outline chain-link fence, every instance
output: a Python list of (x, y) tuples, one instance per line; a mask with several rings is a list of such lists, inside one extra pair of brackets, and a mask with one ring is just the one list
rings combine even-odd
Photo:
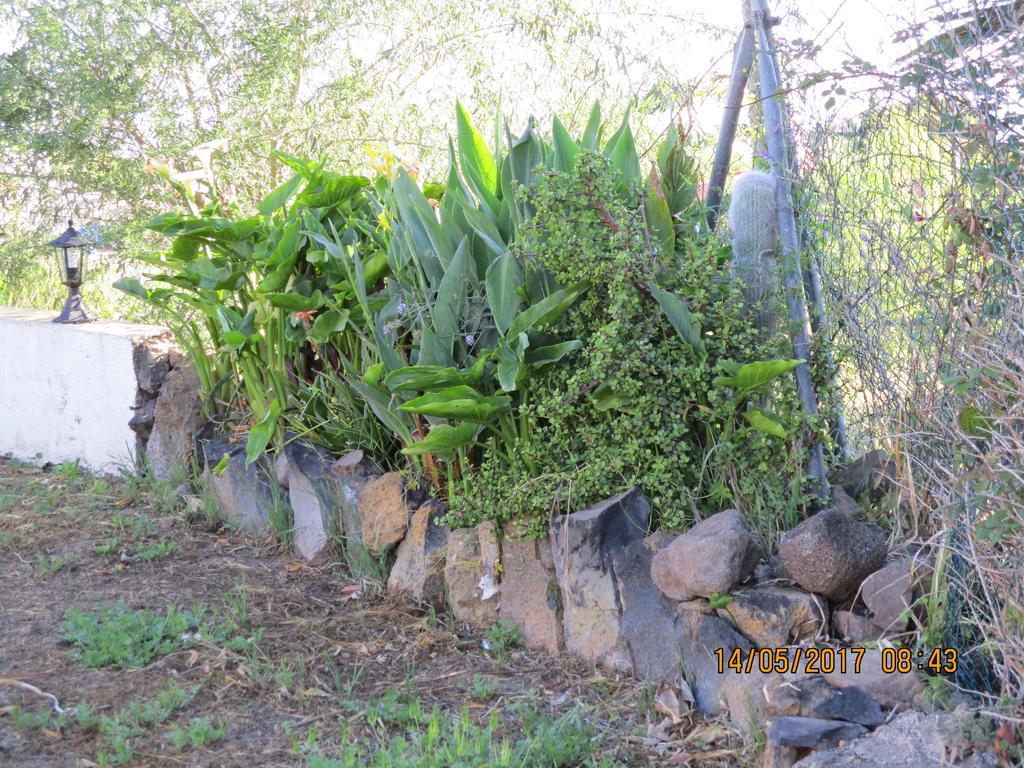
[(942, 0), (922, 23), (909, 25), (897, 39), (908, 49), (892, 71), (875, 72), (855, 58), (823, 79), (797, 47), (790, 47), (789, 78), (821, 92), (845, 95), (843, 82), (871, 83), (861, 91), (869, 107), (856, 117), (800, 126), (800, 206), (807, 258), (815, 259), (823, 276), (842, 401), (853, 451), (886, 446), (898, 460), (902, 498), (892, 514), (896, 536), (933, 547), (938, 575), (928, 598), (932, 610), (923, 631), (931, 642), (956, 646), (961, 652), (959, 684), (1020, 703), (1024, 695), (1024, 241), (1024, 1), (973, 4), (963, 9), (951, 0)]

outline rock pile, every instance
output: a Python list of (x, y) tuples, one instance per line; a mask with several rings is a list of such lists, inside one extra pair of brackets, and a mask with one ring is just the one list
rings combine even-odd
[[(880, 454), (852, 465), (836, 494), (837, 504), (806, 519), (782, 537), (778, 556), (765, 558), (741, 512), (726, 510), (700, 521), (683, 534), (650, 533), (651, 507), (641, 490), (634, 488), (583, 510), (552, 519), (546, 538), (527, 539), (512, 525), (501, 531), (491, 523), (451, 531), (442, 524), (443, 508), (419, 496), (397, 472), (382, 473), (357, 450), (337, 460), (322, 450), (291, 440), (275, 461), (244, 465), (244, 448), (222, 438), (205, 438), (199, 441), (207, 470), (221, 464), (210, 480), (225, 511), (251, 531), (269, 526), (268, 505), (288, 503), (294, 516), (293, 544), (302, 558), (313, 559), (335, 542), (349, 559), (359, 556), (376, 563), (392, 563), (387, 587), (422, 601), (447, 602), (458, 622), (482, 630), (500, 619), (520, 626), (526, 646), (554, 653), (566, 650), (593, 664), (690, 695), (703, 714), (728, 717), (741, 731), (767, 734), (767, 767), (868, 764), (890, 739), (905, 740), (908, 727), (898, 715), (921, 703), (924, 684), (918, 672), (884, 673), (881, 651), (861, 645), (905, 632), (930, 571), (924, 559), (906, 554), (889, 557), (886, 533), (865, 521), (853, 497), (870, 499), (887, 481), (887, 462)], [(923, 744), (922, 756), (935, 745)]]

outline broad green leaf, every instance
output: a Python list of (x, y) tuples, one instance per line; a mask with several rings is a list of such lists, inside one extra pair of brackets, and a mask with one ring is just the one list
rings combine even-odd
[(593, 152), (598, 152), (600, 147), (601, 127), (601, 114), (599, 102), (595, 101), (591, 109), (588, 121), (584, 133), (581, 144), (583, 149)]
[(744, 416), (753, 428), (770, 435), (783, 439), (788, 437), (787, 431), (783, 425), (774, 419), (768, 416), (759, 410), (752, 410), (746, 412)]
[(724, 593), (712, 593), (708, 598), (708, 607), (713, 610), (725, 609), (733, 600), (732, 594)]
[(683, 340), (692, 348), (699, 359), (703, 359), (706, 355), (705, 345), (701, 337), (701, 330), (700, 325), (692, 316), (686, 304), (683, 300), (671, 293), (662, 289), (652, 282), (646, 284), (669, 321)]
[(296, 173), (292, 177), (281, 184), (277, 187), (259, 204), (258, 209), (264, 216), (269, 217), (275, 212), (284, 206), (291, 198), (303, 180), (303, 175)]
[(514, 336), (509, 334), (501, 342), (497, 350), (498, 363), (496, 373), (500, 388), (507, 392), (515, 391), (519, 384), (520, 378), (524, 371), (525, 352), (529, 345), (529, 340), (526, 332), (521, 332)]
[(411, 417), (392, 408), (393, 399), (390, 393), (382, 387), (352, 378), (346, 378), (347, 382), (368, 405), (381, 422), (396, 435), (405, 444), (411, 444), (413, 440), (412, 430), (413, 424)]
[(315, 344), (324, 344), (333, 334), (342, 332), (348, 324), (350, 313), (349, 309), (330, 309), (317, 316), (312, 325), (309, 332), (309, 338)]
[(463, 216), (474, 234), (480, 238), (491, 252), (496, 256), (502, 254), (507, 250), (505, 242), (495, 223), (483, 213), (474, 207), (467, 206), (460, 209), (459, 213)]
[(500, 333), (505, 333), (518, 312), (522, 302), (518, 291), (524, 282), (524, 274), (515, 255), (509, 251), (505, 251), (492, 262), (487, 271), (485, 280), (488, 303), (496, 325)]
[(616, 392), (607, 384), (602, 384), (589, 395), (597, 410), (602, 411), (617, 410), (625, 413), (636, 414), (636, 408), (633, 404), (633, 400), (627, 396)]
[(438, 288), (432, 309), (432, 323), (434, 331), (445, 349), (450, 356), (455, 338), (459, 332), (465, 311), (467, 287), (473, 266), (469, 247), (468, 238), (464, 237), (456, 250), (453, 258), (447, 267)]
[(391, 372), (384, 379), (385, 384), (392, 392), (431, 391), (461, 384), (474, 385), (481, 380), (486, 367), (487, 359), (481, 356), (469, 369), (460, 370), (453, 367), (445, 367), (433, 365), (417, 365), (407, 366)]
[(412, 456), (428, 454), (436, 454), (444, 457), (453, 455), (456, 450), (472, 443), (480, 426), (468, 421), (455, 426), (444, 424), (434, 425), (425, 438), (401, 450), (403, 454)]
[(504, 395), (485, 396), (471, 387), (459, 385), (423, 395), (400, 405), (398, 410), (426, 415), (476, 423), (486, 423), (502, 412), (508, 410), (512, 398)]
[(556, 320), (575, 303), (579, 296), (590, 287), (589, 281), (581, 281), (575, 285), (556, 291), (543, 299), (539, 302), (528, 307), (515, 317), (510, 324), (507, 332), (507, 336), (514, 337), (535, 327), (550, 324)]
[(573, 171), (580, 149), (557, 116), (553, 119), (553, 129), (552, 136), (554, 148), (553, 164), (556, 171), (567, 173)]
[(736, 367), (731, 375), (715, 378), (714, 383), (718, 386), (730, 387), (737, 390), (741, 396), (748, 394), (805, 362), (804, 360), (771, 360), (749, 363)]
[(577, 339), (556, 344), (528, 350), (525, 355), (525, 360), (527, 364), (536, 369), (540, 369), (560, 361), (567, 355), (583, 346), (582, 342)]
[(281, 413), (280, 403), (275, 399), (270, 402), (267, 414), (262, 420), (251, 428), (246, 442), (246, 459), (245, 466), (248, 467), (263, 454), (270, 442), (277, 428), (277, 423)]
[(300, 238), (300, 223), (299, 219), (294, 219), (281, 230), (281, 237), (273, 251), (266, 261), (266, 267), (271, 268), (291, 260), (294, 265), (294, 258), (297, 254)]
[[(400, 169), (392, 185), (396, 202), (398, 206), (402, 232), (408, 232), (417, 260), (430, 261), (430, 253), (443, 267), (449, 263), (454, 253), (454, 245), (448, 232), (441, 227), (434, 210), (420, 190), (404, 170)], [(430, 274), (431, 270), (428, 265), (424, 265), (424, 270)]]
[(281, 293), (280, 292), (266, 294), (267, 301), (273, 306), (291, 311), (312, 311), (322, 306), (324, 302), (324, 298), (320, 290), (316, 290), (309, 296), (304, 296), (300, 294), (288, 292)]
[(628, 109), (621, 126), (605, 148), (605, 154), (609, 159), (610, 165), (621, 174), (621, 178), (618, 188), (622, 195), (641, 182), (641, 173), (638, 156), (632, 132), (628, 122), (630, 114)]
[(495, 160), (482, 136), (473, 126), (468, 114), (458, 101), (456, 105), (457, 127), (457, 140), (462, 169), (471, 187), (496, 217), (499, 209), (498, 198), (498, 170)]
[(265, 293), (269, 293), (278, 292), (285, 288), (297, 262), (298, 254), (296, 250), (286, 260), (282, 262), (269, 274), (260, 282), (257, 288), (258, 292)]
[(375, 363), (369, 366), (368, 366), (362, 378), (363, 382), (367, 384), (374, 385), (379, 384), (381, 379), (384, 375), (384, 367), (382, 363)]
[(647, 187), (645, 199), (645, 215), (648, 228), (658, 246), (662, 258), (666, 259), (674, 255), (675, 240), (674, 222), (659, 179), (656, 166), (652, 165)]

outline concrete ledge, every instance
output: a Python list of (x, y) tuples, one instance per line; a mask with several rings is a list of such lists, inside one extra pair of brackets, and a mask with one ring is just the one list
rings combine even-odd
[(77, 461), (93, 472), (113, 474), (123, 467), (131, 467), (136, 447), (136, 436), (129, 427), (138, 391), (134, 349), (141, 340), (168, 334), (163, 327), (115, 322), (96, 322), (77, 325), (53, 324), (57, 312), (0, 307), (0, 453), (35, 463)]

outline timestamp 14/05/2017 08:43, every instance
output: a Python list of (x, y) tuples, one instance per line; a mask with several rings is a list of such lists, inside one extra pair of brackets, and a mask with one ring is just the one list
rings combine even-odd
[[(787, 647), (752, 649), (714, 649), (719, 674), (723, 674), (727, 669), (741, 674), (778, 672), (783, 674), (790, 673), (821, 674), (860, 672), (866, 656), (866, 649), (861, 647), (845, 648), (826, 648), (794, 646)], [(873, 655), (868, 657), (872, 663), (878, 658), (882, 673), (907, 673), (915, 670), (932, 672), (936, 674), (951, 674), (956, 672), (958, 662), (956, 649), (939, 647), (931, 650), (902, 647), (882, 647), (879, 658)]]

